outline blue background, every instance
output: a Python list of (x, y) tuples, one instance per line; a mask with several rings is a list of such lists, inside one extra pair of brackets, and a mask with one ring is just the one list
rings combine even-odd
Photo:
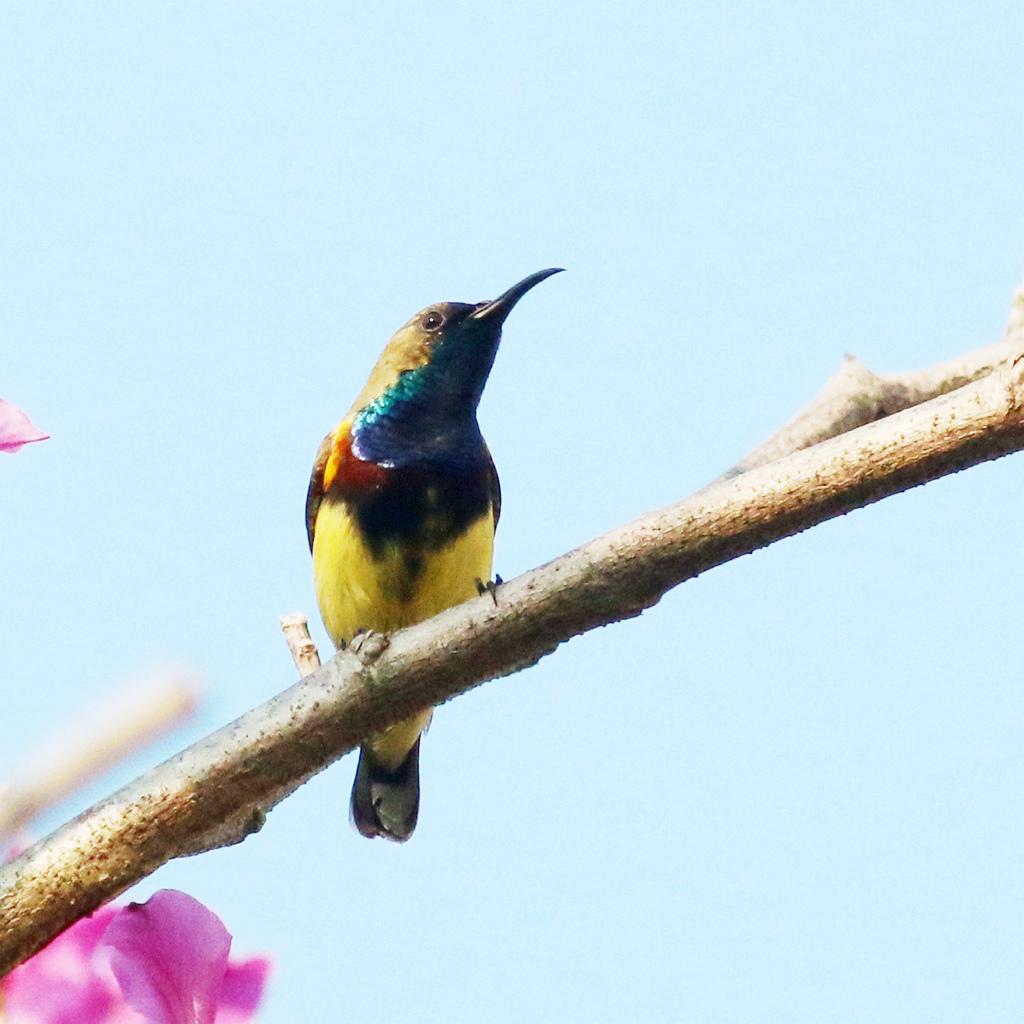
[[(523, 3), (7, 3), (0, 10), (0, 391), (53, 437), (0, 460), (2, 771), (153, 660), (182, 659), (206, 672), (210, 694), (197, 723), (39, 824), (46, 830), (125, 779), (292, 683), (294, 674), (276, 616), (304, 608), (327, 654), (312, 594), (302, 504), (317, 442), (349, 406), (389, 334), (430, 301), (488, 299), (536, 268), (569, 268), (528, 296), (511, 317), (480, 415), (505, 488), (495, 567), (506, 579), (712, 479), (801, 407), (851, 351), (880, 373), (925, 366), (998, 339), (1024, 265), (1022, 8), (1019, 3)], [(427, 1021), (1005, 1021), (1022, 1019), (1020, 504), (1024, 459), (1016, 455), (851, 514), (686, 584), (641, 618), (582, 637), (524, 674), (488, 685), (440, 710), (424, 747), (422, 824), (406, 847), (362, 841), (345, 820), (351, 757), (303, 787), (243, 846), (168, 865), (131, 894), (181, 887), (221, 912), (240, 952), (269, 950), (278, 961), (264, 1023), (382, 1018)]]

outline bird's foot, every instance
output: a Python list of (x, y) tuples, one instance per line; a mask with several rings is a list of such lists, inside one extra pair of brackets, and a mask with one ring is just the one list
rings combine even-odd
[(353, 653), (374, 656), (379, 655), (388, 645), (388, 634), (360, 627), (356, 631), (348, 645), (347, 649)]
[(351, 640), (347, 640), (342, 639), (338, 650), (356, 650), (359, 648), (355, 645), (358, 638), (369, 631), (364, 627), (358, 627), (355, 631)]
[(499, 574), (495, 574), (494, 580), (484, 583), (479, 577), (475, 580), (478, 592), (480, 596), (489, 593), (492, 597), (495, 607), (497, 607), (497, 590), (504, 582), (502, 578)]

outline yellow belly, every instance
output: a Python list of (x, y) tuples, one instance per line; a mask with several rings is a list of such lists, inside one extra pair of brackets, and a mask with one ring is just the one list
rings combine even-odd
[(338, 648), (348, 643), (359, 630), (390, 631), (419, 622), (478, 594), (476, 580), (487, 582), (491, 575), (494, 528), (492, 514), (484, 515), (444, 548), (423, 554), (422, 571), (410, 578), (404, 551), (397, 544), (384, 551), (381, 559), (375, 559), (366, 546), (355, 521), (345, 505), (339, 502), (324, 502), (318, 513), (314, 537), (313, 560), (316, 595), (327, 631)]
[[(317, 515), (313, 548), (314, 581), (317, 598), (327, 631), (338, 648), (348, 644), (359, 630), (391, 631), (419, 622), (478, 594), (477, 581), (489, 582), (491, 575), (495, 523), (490, 511), (446, 546), (432, 552), (420, 552), (422, 568), (411, 576), (406, 551), (397, 543), (386, 549), (380, 558), (374, 558), (364, 542), (354, 518), (342, 502), (323, 502)], [(431, 709), (418, 716), (393, 726), (371, 740), (374, 754), (397, 767), (431, 718)]]

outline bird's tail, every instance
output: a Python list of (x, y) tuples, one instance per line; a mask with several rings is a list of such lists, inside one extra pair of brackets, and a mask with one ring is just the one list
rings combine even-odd
[(416, 827), (419, 805), (419, 757), (420, 737), (416, 741), (405, 758), (397, 768), (391, 769), (375, 756), (369, 746), (362, 746), (351, 795), (350, 814), (353, 824), (362, 835), (371, 838), (379, 836), (398, 842), (407, 841)]

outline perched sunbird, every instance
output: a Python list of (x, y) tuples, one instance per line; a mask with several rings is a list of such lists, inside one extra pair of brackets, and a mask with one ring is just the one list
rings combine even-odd
[[(499, 344), (502, 327), (513, 307), (530, 289), (562, 268), (551, 268), (532, 274), (492, 301), (473, 304), (446, 302), (428, 306), (391, 337), (350, 411), (319, 447), (308, 490), (306, 512), (317, 599), (326, 629), (340, 650), (362, 631), (389, 631), (417, 623), (480, 593), (491, 580), (493, 540), (500, 509), (499, 480), (477, 421), (477, 408)], [(351, 819), (361, 835), (405, 842), (414, 830), (419, 812), (419, 738), (431, 720), (432, 708), (372, 736), (361, 749), (351, 796)]]

